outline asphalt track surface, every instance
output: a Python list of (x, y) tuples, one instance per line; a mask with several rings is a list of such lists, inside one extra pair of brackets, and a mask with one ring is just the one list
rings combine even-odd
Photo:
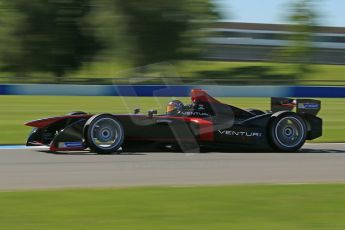
[(62, 153), (54, 154), (40, 149), (0, 149), (0, 190), (67, 188), (92, 187), (117, 187), (163, 185), (175, 186), (200, 185), (266, 183), (329, 183), (345, 182), (345, 144), (306, 144), (299, 153), (205, 153), (195, 154), (173, 153), (124, 153), (120, 155), (96, 155), (88, 153)]

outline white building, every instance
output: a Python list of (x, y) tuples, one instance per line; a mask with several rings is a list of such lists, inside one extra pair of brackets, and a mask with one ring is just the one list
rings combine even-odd
[[(294, 35), (289, 29), (289, 25), (277, 24), (236, 23), (232, 22), (221, 22), (216, 24), (210, 30), (216, 35), (207, 39), (208, 48), (204, 55), (206, 59), (230, 60), (243, 61), (271, 61), (273, 56), (272, 53), (276, 50), (285, 46), (289, 46), (291, 39)], [(315, 27), (315, 32), (310, 45), (315, 48), (312, 58), (312, 63), (339, 64), (345, 64), (345, 27)]]

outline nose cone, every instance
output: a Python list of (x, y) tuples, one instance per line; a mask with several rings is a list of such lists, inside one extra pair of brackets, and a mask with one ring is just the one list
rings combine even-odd
[(50, 118), (46, 118), (30, 121), (24, 124), (27, 126), (41, 128), (45, 127), (51, 124), (61, 120), (64, 118), (62, 117), (54, 117)]

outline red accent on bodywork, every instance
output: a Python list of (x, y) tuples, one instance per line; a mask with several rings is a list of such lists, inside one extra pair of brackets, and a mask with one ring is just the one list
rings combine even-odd
[(167, 116), (161, 116), (161, 118), (168, 118), (182, 120), (186, 122), (194, 123), (199, 125), (199, 134), (200, 141), (214, 141), (214, 131), (213, 122), (209, 120), (207, 120), (200, 118), (185, 117)]
[(192, 90), (191, 91), (191, 98), (192, 102), (203, 102), (214, 103), (218, 103), (223, 104), (211, 96), (205, 91), (201, 89), (194, 89)]
[(191, 122), (197, 123), (199, 126), (199, 131), (200, 141), (214, 141), (214, 133), (213, 122), (201, 119), (197, 119), (193, 118), (192, 120), (191, 118)]
[(36, 127), (39, 128), (43, 128), (49, 126), (49, 125), (59, 121), (61, 121), (65, 119), (72, 118), (88, 118), (92, 116), (92, 115), (87, 114), (85, 115), (72, 115), (56, 117), (45, 118), (32, 121), (25, 123), (26, 126)]
[(36, 141), (32, 142), (29, 143), (33, 146), (45, 146), (43, 143)]
[(292, 109), (297, 105), (294, 103), (282, 103), (281, 106), (288, 107), (291, 109)]
[[(126, 141), (147, 141), (164, 142), (170, 142), (176, 140), (172, 138), (157, 138), (151, 137), (153, 138), (141, 137), (126, 137)], [(189, 139), (184, 139), (184, 141), (193, 141), (196, 139), (194, 138), (187, 138)]]

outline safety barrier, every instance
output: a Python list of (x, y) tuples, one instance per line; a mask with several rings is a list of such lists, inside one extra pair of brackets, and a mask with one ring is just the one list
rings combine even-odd
[(81, 96), (155, 96), (159, 97), (164, 96), (188, 96), (191, 89), (196, 88), (207, 90), (211, 95), (219, 97), (307, 97), (330, 98), (345, 98), (345, 86), (231, 86), (209, 85), (200, 86), (192, 85), (69, 85), (47, 84), (4, 84), (0, 86), (0, 95), (48, 95)]

